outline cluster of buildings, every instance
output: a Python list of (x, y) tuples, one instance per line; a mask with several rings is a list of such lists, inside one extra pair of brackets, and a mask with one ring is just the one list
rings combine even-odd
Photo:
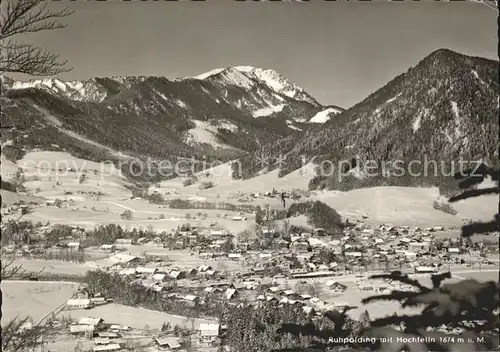
[(152, 340), (144, 346), (150, 348), (147, 350), (169, 351), (186, 352), (185, 345), (191, 346), (195, 345), (199, 347), (212, 347), (220, 344), (221, 326), (217, 323), (208, 323), (200, 324), (196, 331), (192, 331), (188, 334), (182, 334), (182, 337), (170, 327), (168, 331), (164, 330), (160, 332), (160, 327), (154, 330), (158, 333), (150, 333), (124, 325), (109, 323), (105, 323), (104, 319), (97, 317), (86, 317), (68, 325), (68, 332), (75, 337), (86, 338), (93, 342), (92, 351), (96, 352), (107, 351), (117, 351), (128, 350), (127, 341), (131, 338), (148, 336)]

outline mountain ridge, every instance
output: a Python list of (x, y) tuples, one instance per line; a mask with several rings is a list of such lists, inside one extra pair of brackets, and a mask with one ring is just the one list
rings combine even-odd
[[(100, 159), (104, 157), (101, 152), (82, 144), (82, 140), (91, 140), (114, 150), (142, 158), (188, 157), (213, 159), (225, 161), (240, 157), (264, 144), (312, 127), (307, 121), (324, 108), (312, 98), (308, 101), (300, 99), (310, 97), (307, 93), (279, 75), (281, 86), (273, 86), (257, 77), (252, 68), (238, 69), (231, 69), (203, 80), (194, 78), (170, 79), (165, 77), (129, 76), (94, 77), (83, 81), (65, 81), (55, 78), (26, 81), (16, 81), (8, 77), (2, 77), (3, 92), (2, 98), (3, 112), (10, 120), (16, 121), (18, 131), (27, 136), (23, 139), (15, 138), (19, 148), (55, 148), (54, 145), (86, 157)], [(70, 140), (67, 130), (81, 137), (79, 141)], [(52, 120), (58, 120), (60, 125), (51, 124)]]
[[(460, 159), (493, 161), (498, 158), (497, 142), (498, 132), (498, 61), (464, 55), (448, 49), (440, 49), (431, 53), (406, 72), (399, 75), (358, 103), (327, 121), (318, 128), (313, 128), (298, 136), (284, 139), (266, 146), (242, 159), (243, 173), (235, 177), (252, 178), (259, 170), (258, 158), (262, 155), (268, 155), (275, 159), (280, 155), (281, 165), (280, 176), (286, 175), (302, 166), (302, 158), (340, 162), (354, 159), (382, 161), (389, 160), (401, 160), (407, 163), (424, 155), (439, 161), (456, 161)], [(330, 177), (317, 177), (310, 187), (326, 187), (331, 188), (344, 187)], [(275, 162), (269, 161), (268, 170), (279, 167)], [(382, 184), (387, 181), (379, 178), (378, 182)], [(364, 180), (365, 184), (376, 181)], [(281, 162), (284, 155), (286, 160)]]

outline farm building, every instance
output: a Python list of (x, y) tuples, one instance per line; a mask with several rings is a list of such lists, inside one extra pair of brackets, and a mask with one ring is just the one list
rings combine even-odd
[(354, 257), (359, 258), (363, 256), (364, 255), (360, 252), (352, 251), (354, 252), (345, 252), (345, 256), (348, 257)]
[(405, 252), (404, 255), (405, 255), (405, 259), (409, 261), (413, 261), (417, 259), (417, 253), (413, 252)]
[(228, 258), (232, 260), (239, 261), (241, 258), (241, 253), (229, 253), (228, 256)]
[(114, 344), (100, 345), (93, 346), (93, 351), (96, 352), (103, 352), (118, 351), (122, 348), (121, 347), (119, 344), (113, 343)]
[(136, 269), (134, 268), (125, 268), (119, 271), (119, 275), (125, 275), (123, 276), (132, 275), (136, 275)]
[(56, 206), (56, 201), (52, 199), (51, 200), (47, 200), (45, 203), (46, 207), (47, 206), (53, 207)]
[(66, 304), (66, 308), (69, 309), (87, 309), (92, 308), (93, 305), (90, 299), (69, 299)]
[(71, 242), (67, 243), (68, 248), (78, 250), (80, 247), (80, 242)]
[(94, 344), (97, 345), (106, 345), (110, 344), (111, 341), (110, 340), (108, 337), (97, 337), (99, 338), (94, 338)]
[(98, 332), (98, 336), (103, 338), (107, 338), (111, 339), (114, 338), (118, 338), (122, 336), (120, 334), (116, 332), (105, 331), (103, 332)]
[(292, 277), (295, 278), (311, 278), (328, 277), (333, 276), (336, 274), (334, 272), (330, 271), (317, 271), (313, 272), (309, 272), (297, 274), (292, 274)]
[(85, 325), (91, 325), (95, 327), (98, 327), (103, 324), (104, 320), (100, 318), (88, 317), (86, 318), (81, 318), (78, 322), (78, 324)]
[(156, 273), (157, 269), (155, 268), (142, 267), (138, 267), (135, 269), (138, 274), (145, 274), (152, 275)]
[(107, 303), (107, 300), (103, 297), (94, 297), (90, 298), (90, 300), (93, 305), (101, 305)]
[(438, 268), (437, 267), (427, 266), (416, 266), (414, 269), (416, 274), (417, 273), (434, 273), (438, 272)]
[(84, 325), (76, 324), (72, 324), (68, 327), (70, 328), (70, 333), (73, 334), (84, 334), (93, 333), (94, 329), (94, 326), (92, 325)]
[(116, 254), (108, 259), (115, 264), (131, 264), (140, 260), (139, 258), (134, 256), (120, 253), (118, 254)]
[(347, 286), (340, 283), (332, 280), (333, 281), (328, 281), (326, 284), (327, 287), (332, 290), (338, 292), (344, 292), (347, 288)]
[(132, 329), (132, 328), (128, 326), (122, 325), (120, 325), (114, 324), (109, 327), (110, 332), (111, 331), (128, 331)]
[(213, 344), (217, 339), (219, 337), (220, 331), (220, 324), (214, 323), (210, 324), (200, 324), (200, 343), (204, 344), (209, 345)]
[(181, 347), (177, 338), (175, 337), (160, 337), (155, 339), (155, 343), (157, 347), (159, 350), (168, 351), (178, 351)]
[(109, 251), (111, 252), (115, 251), (116, 247), (115, 245), (111, 244), (105, 244), (101, 245), (100, 249), (105, 251)]
[(152, 276), (153, 281), (159, 282), (163, 282), (166, 278), (166, 274), (163, 274), (157, 273)]
[(297, 252), (302, 252), (300, 253), (307, 252), (308, 252), (309, 247), (309, 243), (307, 242), (295, 242), (291, 244), (291, 247), (292, 251)]
[(217, 230), (215, 229), (210, 231), (210, 237), (217, 239), (218, 238), (222, 238), (226, 237), (227, 234), (226, 233), (224, 230), (219, 229)]

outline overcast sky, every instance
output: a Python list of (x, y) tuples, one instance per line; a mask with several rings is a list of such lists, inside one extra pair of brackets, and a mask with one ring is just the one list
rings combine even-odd
[[(28, 35), (26, 39), (59, 53), (74, 67), (72, 72), (59, 75), (63, 79), (83, 79), (95, 76), (128, 75), (154, 75), (172, 77), (191, 76), (220, 67), (243, 65), (275, 69), (306, 90), (322, 103), (349, 107), (363, 99), (436, 49), (448, 48), (465, 54), (497, 59), (497, 12), (477, 3), (423, 2), (340, 2), (264, 3), (223, 1), (191, 2), (187, 1), (171, 2), (111, 2), (82, 1), (64, 2), (77, 12), (64, 21), (69, 25), (66, 29)], [(63, 6), (53, 2), (51, 6)]]

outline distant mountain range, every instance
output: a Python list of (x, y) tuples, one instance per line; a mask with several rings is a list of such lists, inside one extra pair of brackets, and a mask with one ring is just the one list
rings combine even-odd
[[(491, 163), (498, 161), (498, 129), (499, 101), (498, 62), (477, 57), (466, 56), (443, 48), (432, 53), (405, 73), (398, 76), (359, 103), (318, 127), (310, 129), (297, 136), (291, 136), (268, 145), (242, 159), (243, 173), (240, 177), (251, 177), (261, 170), (260, 161), (263, 155), (271, 159), (282, 154), (287, 160), (281, 163), (280, 175), (284, 175), (301, 167), (304, 160), (315, 158), (316, 163), (326, 160), (333, 161), (369, 160), (380, 161), (393, 161), (400, 160), (406, 163), (424, 156), (429, 160), (442, 161), (456, 161), (461, 160), (474, 161), (481, 160)], [(318, 177), (312, 186), (339, 186), (330, 178)], [(277, 164), (271, 162), (268, 168), (277, 168)]]
[[(116, 151), (140, 157), (149, 156), (162, 159), (167, 156), (188, 157), (207, 157), (224, 160), (240, 157), (268, 143), (311, 128), (315, 123), (322, 123), (344, 110), (338, 107), (324, 107), (305, 91), (275, 71), (246, 66), (238, 66), (215, 70), (195, 77), (172, 79), (161, 77), (97, 77), (81, 81), (65, 81), (55, 78), (27, 81), (15, 81), (7, 77), (3, 77), (4, 92), (2, 102), (4, 118), (15, 122), (16, 128), (26, 136), (22, 143), (34, 148), (59, 148), (94, 158), (102, 158), (102, 152), (94, 156), (96, 143)], [(79, 138), (73, 138), (76, 133)]]
[[(434, 160), (484, 160), (491, 163), (498, 159), (498, 124), (499, 102), (498, 62), (482, 58), (466, 56), (446, 49), (440, 49), (423, 58), (417, 65), (400, 75), (348, 110), (333, 105), (323, 106), (305, 91), (275, 71), (246, 66), (238, 66), (214, 70), (194, 77), (171, 79), (160, 77), (116, 77), (94, 78), (84, 81), (63, 81), (56, 78), (22, 82), (3, 77), (4, 93), (1, 98), (3, 119), (14, 121), (18, 134), (14, 136), (11, 148), (66, 150), (78, 156), (94, 160), (108, 158), (110, 154), (158, 158), (205, 158), (224, 161), (239, 159), (244, 169), (234, 177), (251, 178), (263, 170), (262, 156), (271, 160), (266, 169), (279, 168), (273, 157), (286, 160), (281, 164), (280, 176), (301, 168), (303, 159), (339, 161), (356, 159), (381, 161), (400, 160), (407, 162), (424, 156)], [(337, 187), (332, 178), (316, 177), (311, 187)], [(356, 172), (356, 165), (351, 165), (353, 176)]]

